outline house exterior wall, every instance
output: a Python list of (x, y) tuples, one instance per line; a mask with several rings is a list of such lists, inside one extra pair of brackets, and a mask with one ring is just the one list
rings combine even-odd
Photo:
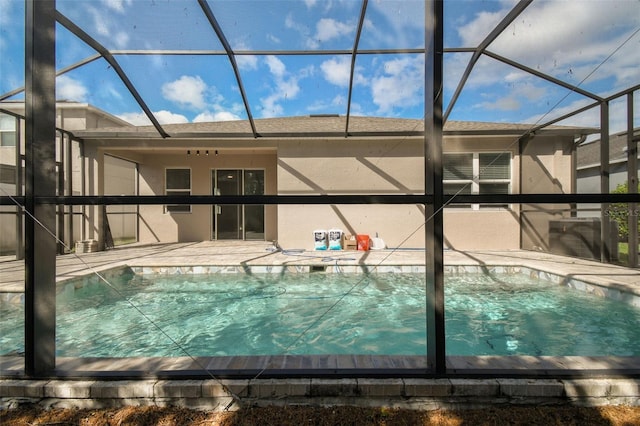
[[(399, 140), (371, 140), (359, 142), (329, 141), (312, 144), (306, 141), (280, 143), (278, 149), (278, 193), (283, 195), (376, 193), (385, 194), (418, 194), (423, 192), (424, 178), (423, 141), (419, 138)], [(279, 206), (278, 221), (278, 240), (282, 247), (313, 248), (313, 230), (338, 228), (349, 234), (366, 234), (382, 238), (389, 247), (424, 247), (424, 228), (425, 216), (423, 206), (409, 205), (382, 205), (294, 206)], [(469, 208), (454, 207), (445, 209), (444, 220), (445, 243), (448, 247), (461, 250), (478, 249), (519, 249), (520, 237), (518, 207), (492, 208), (476, 211)], [(496, 152), (509, 151), (512, 157), (512, 191), (517, 192), (519, 187), (517, 149), (513, 147), (513, 138), (481, 138), (453, 137), (446, 140), (442, 149), (446, 152), (464, 152), (477, 151)]]
[[(424, 178), (423, 140), (415, 139), (351, 141), (339, 140), (307, 141), (281, 141), (278, 146), (278, 195), (301, 195), (322, 194), (333, 195), (358, 194), (414, 194), (423, 192)], [(339, 229), (348, 234), (367, 234), (373, 237), (377, 234), (391, 247), (398, 246), (409, 235), (404, 247), (424, 247), (424, 232), (419, 231), (424, 219), (424, 207), (412, 205), (280, 205), (278, 211), (278, 241), (282, 247), (312, 249), (314, 245), (313, 230)]]
[[(56, 127), (70, 131), (91, 129), (103, 127), (123, 127), (131, 125), (122, 120), (105, 112), (83, 103), (69, 102), (57, 102), (56, 107)], [(0, 219), (0, 254), (15, 254), (17, 241), (17, 225), (16, 216), (12, 214), (1, 214)], [(82, 186), (81, 159), (80, 149), (77, 143), (72, 143), (72, 164), (64, 167), (72, 167), (71, 177), (72, 183), (67, 182), (66, 187), (71, 186), (73, 195), (80, 195)], [(16, 168), (16, 147), (10, 146), (0, 146), (0, 164), (7, 170)], [(89, 238), (95, 234), (95, 227), (91, 228), (85, 224), (82, 231), (77, 219), (73, 224), (74, 231), (65, 230), (66, 235), (73, 235), (73, 239)], [(0, 103), (1, 108), (24, 116), (25, 110), (25, 102), (15, 102), (10, 101)], [(25, 123), (24, 119), (18, 119), (18, 129), (20, 152), (25, 153)], [(17, 193), (15, 184), (1, 183), (3, 193), (14, 195)], [(17, 211), (15, 207), (3, 207), (2, 211), (13, 213)], [(66, 157), (61, 159), (61, 152), (56, 152), (57, 161), (67, 161)], [(56, 146), (59, 146), (59, 131), (57, 135)], [(69, 228), (70, 221), (67, 216), (65, 220)], [(80, 207), (74, 210), (79, 213)], [(66, 243), (73, 245), (71, 240)], [(78, 213), (77, 218), (82, 216)]]
[[(537, 136), (521, 143), (521, 158), (522, 166), (521, 170), (522, 194), (558, 194), (575, 192), (574, 181), (575, 172), (572, 159), (574, 138), (568, 137), (553, 137)], [(549, 251), (549, 221), (571, 216), (571, 204), (524, 204), (522, 208), (521, 232), (522, 238), (521, 249)]]
[[(265, 169), (266, 193), (281, 195), (423, 194), (424, 178), (423, 141), (420, 137), (396, 139), (289, 139), (268, 142), (269, 152), (254, 153), (246, 146), (232, 154), (188, 156), (185, 149), (179, 150), (175, 148), (105, 150), (139, 163), (140, 195), (163, 195), (165, 167), (189, 167), (192, 172), (192, 195), (211, 195), (211, 170), (218, 168), (242, 169), (259, 168)], [(341, 229), (345, 234), (366, 234), (382, 238), (389, 247), (424, 248), (424, 207), (420, 205), (288, 205), (266, 206), (265, 240), (276, 240), (284, 248), (314, 249), (313, 230)], [(526, 206), (525, 222), (519, 205), (505, 206), (451, 206), (445, 208), (444, 219), (445, 244), (449, 248), (459, 250), (486, 249), (519, 249), (526, 244), (526, 248), (547, 247), (548, 221), (562, 213), (566, 206)], [(538, 137), (523, 146), (523, 155), (521, 160), (520, 144), (511, 136), (448, 136), (442, 149), (446, 153), (483, 152), (507, 152), (511, 159), (510, 193), (559, 193), (571, 190), (571, 151), (572, 137)], [(202, 241), (212, 238), (212, 207), (193, 205), (190, 213), (165, 213), (162, 206), (140, 206), (140, 242)], [(127, 141), (118, 141), (120, 146), (127, 146)]]
[[(209, 156), (186, 155), (186, 149), (178, 153), (174, 151), (165, 153), (161, 151), (149, 152), (137, 156), (139, 171), (139, 195), (164, 195), (165, 187), (165, 168), (189, 168), (191, 172), (191, 195), (212, 195), (212, 169), (261, 169), (265, 171), (265, 194), (275, 194), (276, 188), (275, 152), (252, 152), (216, 155), (211, 152)], [(199, 241), (212, 239), (212, 205), (191, 205), (191, 213), (166, 213), (163, 205), (141, 205), (139, 211), (139, 238), (141, 242), (178, 242)], [(265, 240), (276, 240), (277, 231), (276, 206), (265, 206)]]
[[(489, 206), (474, 210), (472, 206), (452, 206), (445, 208), (444, 221), (444, 231), (445, 247), (457, 250), (482, 249), (518, 249), (520, 244), (519, 225), (519, 205), (511, 205), (506, 208)], [(509, 153), (511, 157), (511, 193), (518, 193), (520, 188), (519, 173), (520, 163), (518, 155), (518, 145), (511, 136), (469, 137), (454, 136), (445, 139), (443, 143), (443, 153), (485, 152), (490, 153)]]

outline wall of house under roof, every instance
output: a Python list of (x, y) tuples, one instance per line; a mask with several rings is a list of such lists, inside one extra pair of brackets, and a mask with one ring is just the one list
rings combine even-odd
[[(276, 190), (275, 152), (255, 154), (227, 154), (223, 152), (217, 157), (211, 149), (209, 155), (195, 155), (195, 150), (188, 156), (185, 149), (180, 154), (158, 151), (147, 152), (139, 156), (139, 195), (163, 195), (165, 186), (165, 168), (191, 168), (191, 195), (212, 195), (212, 181), (211, 174), (213, 169), (263, 169), (265, 173), (265, 194), (275, 194)], [(144, 205), (140, 207), (139, 237), (141, 242), (179, 242), (212, 240), (212, 205), (192, 205), (190, 213), (165, 213), (163, 205)], [(276, 206), (265, 206), (265, 240), (276, 240)]]
[[(186, 148), (166, 147), (167, 141), (155, 142), (157, 149), (149, 149), (151, 142), (130, 141), (140, 146), (119, 152), (140, 163), (140, 195), (162, 195), (164, 191), (164, 170), (168, 167), (189, 167), (192, 171), (192, 195), (211, 195), (211, 170), (215, 168), (265, 168), (266, 194), (292, 195), (405, 194), (423, 194), (424, 178), (423, 140), (419, 137), (404, 138), (288, 139), (267, 142), (273, 151), (255, 154), (245, 146), (246, 154), (227, 155), (223, 149), (217, 158), (211, 148), (209, 156), (186, 155)], [(390, 247), (424, 248), (424, 208), (420, 205), (282, 205), (266, 206), (265, 239), (278, 241), (283, 248), (314, 249), (313, 230), (337, 228), (348, 234), (378, 235)], [(527, 242), (522, 247), (529, 248), (546, 242), (549, 221), (557, 216), (556, 209), (563, 206), (527, 206), (526, 220), (522, 220), (520, 206), (481, 206), (478, 210), (469, 205), (445, 208), (444, 223), (445, 243), (447, 247), (460, 250), (487, 249), (521, 249), (521, 239)], [(464, 152), (508, 152), (511, 158), (510, 192), (557, 193), (572, 191), (571, 137), (536, 137), (532, 143), (525, 144), (522, 162), (519, 156), (520, 145), (514, 136), (466, 136), (446, 136), (443, 149), (445, 153)], [(140, 242), (201, 241), (211, 239), (212, 207), (193, 205), (191, 213), (164, 213), (163, 206), (140, 206)], [(250, 142), (236, 142), (236, 146)]]
[[(107, 113), (83, 103), (69, 102), (58, 102), (56, 109), (56, 127), (70, 131), (82, 130), (109, 127), (119, 127), (128, 126), (125, 122)], [(0, 219), (0, 254), (14, 254), (17, 242), (16, 225), (16, 217), (4, 213)], [(71, 192), (64, 195), (81, 195), (82, 183), (83, 178), (88, 178), (82, 176), (80, 147), (76, 141), (71, 146), (71, 158), (72, 164), (64, 164), (65, 169), (71, 167), (71, 182), (65, 182), (65, 188), (71, 188)], [(74, 242), (68, 239), (78, 240), (95, 237), (95, 227), (88, 227), (82, 232), (80, 218), (81, 207), (75, 207), (74, 211), (78, 213), (77, 218), (73, 223), (74, 232), (69, 232), (69, 215), (64, 216), (67, 223), (64, 237), (66, 245), (73, 246)], [(16, 165), (16, 147), (3, 145), (0, 149), (0, 163), (6, 170), (15, 169)], [(10, 102), (0, 102), (0, 107), (7, 110), (24, 116), (25, 110), (24, 102)], [(24, 119), (19, 119), (20, 151), (24, 156), (25, 146), (25, 123)], [(17, 195), (15, 184), (2, 184), (3, 193)], [(57, 161), (67, 162), (68, 158), (63, 158), (57, 148)], [(16, 207), (4, 207), (3, 211), (16, 212)], [(57, 132), (56, 147), (59, 146), (60, 133)], [(88, 213), (91, 214), (95, 208), (91, 208)]]
[[(419, 138), (398, 139), (342, 140), (293, 140), (280, 142), (278, 148), (278, 195), (300, 195), (323, 194), (335, 195), (356, 194), (411, 194), (423, 192), (424, 182), (423, 141)], [(283, 248), (314, 249), (313, 231), (318, 230), (340, 229), (346, 234), (367, 234), (372, 237), (377, 234), (390, 246), (398, 246), (404, 239), (413, 234), (405, 243), (404, 247), (424, 247), (424, 231), (419, 230), (424, 220), (424, 207), (415, 205), (280, 205), (278, 213), (278, 241)]]
[[(499, 206), (483, 206), (476, 209), (469, 205), (465, 206), (453, 205), (445, 208), (444, 221), (444, 229), (445, 247), (457, 250), (467, 250), (486, 249), (491, 250), (516, 249), (520, 248), (519, 227), (519, 205)], [(520, 188), (518, 147), (512, 136), (484, 136), (480, 137), (460, 136), (453, 136), (444, 138), (443, 147), (443, 153), (466, 153), (470, 152), (499, 153), (509, 154), (511, 158), (511, 193), (518, 193)]]
[[(521, 155), (522, 167), (521, 171), (522, 193), (529, 194), (552, 194), (575, 193), (574, 180), (575, 170), (572, 159), (574, 139), (569, 136), (537, 136), (521, 143)], [(522, 249), (549, 251), (549, 222), (553, 220), (571, 216), (571, 204), (527, 204), (522, 206)]]
[[(376, 139), (365, 141), (326, 141), (314, 144), (308, 141), (280, 142), (278, 150), (278, 193), (283, 195), (328, 194), (418, 194), (423, 192), (424, 179), (423, 142), (420, 138), (406, 139)], [(283, 247), (313, 249), (313, 230), (337, 228), (348, 234), (366, 234), (382, 238), (389, 247), (424, 248), (424, 231), (422, 226), (425, 221), (424, 207), (414, 205), (363, 205), (315, 206), (280, 206), (278, 214), (278, 240)], [(444, 218), (445, 243), (448, 247), (462, 250), (475, 249), (519, 249), (519, 227), (518, 208), (489, 208), (477, 211), (468, 206), (463, 208), (446, 208)], [(447, 138), (444, 148), (445, 152), (487, 151), (491, 152), (514, 151), (513, 138), (504, 137), (482, 138)], [(517, 158), (512, 168), (512, 191), (518, 192)]]

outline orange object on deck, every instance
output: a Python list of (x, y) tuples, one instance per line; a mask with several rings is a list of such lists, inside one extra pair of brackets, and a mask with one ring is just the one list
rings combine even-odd
[(357, 246), (357, 250), (366, 251), (370, 250), (369, 249), (370, 239), (369, 235), (361, 234), (357, 234), (359, 235), (356, 235)]

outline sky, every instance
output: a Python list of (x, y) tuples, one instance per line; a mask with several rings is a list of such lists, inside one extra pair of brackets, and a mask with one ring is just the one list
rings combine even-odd
[[(209, 5), (236, 56), (240, 76), (253, 118), (347, 113), (351, 56), (335, 53), (352, 51), (362, 2), (353, 0), (259, 0), (253, 1), (209, 0)], [(489, 47), (491, 52), (600, 96), (608, 96), (640, 83), (640, 0), (535, 0)], [(230, 61), (225, 55), (115, 55), (116, 59), (161, 124), (246, 119), (247, 114)], [(57, 10), (80, 26), (87, 33), (109, 50), (160, 50), (223, 51), (222, 45), (196, 0), (57, 0)], [(448, 118), (456, 120), (542, 124), (594, 101), (487, 56), (480, 57)], [(350, 113), (357, 115), (420, 118), (424, 115), (424, 56), (419, 54), (360, 54), (356, 57)], [(89, 103), (137, 125), (150, 122), (107, 61), (100, 58), (56, 78), (57, 98)], [(420, 49), (425, 47), (424, 2), (408, 0), (369, 0), (358, 48), (372, 51), (383, 49)], [(516, 4), (513, 0), (444, 0), (444, 48), (476, 47)], [(24, 4), (22, 0), (0, 0), (0, 96), (24, 85)], [(59, 24), (56, 49), (58, 71), (90, 57), (96, 52)], [(444, 106), (446, 110), (472, 54), (446, 52), (444, 56)], [(626, 129), (626, 101), (612, 101), (610, 127), (613, 132)], [(560, 124), (599, 126), (599, 112), (595, 108)], [(284, 51), (317, 52), (330, 50), (332, 54), (284, 55)], [(634, 97), (636, 127), (640, 118), (640, 94)], [(243, 55), (239, 53), (265, 51), (271, 54)], [(21, 93), (9, 99), (22, 99)]]

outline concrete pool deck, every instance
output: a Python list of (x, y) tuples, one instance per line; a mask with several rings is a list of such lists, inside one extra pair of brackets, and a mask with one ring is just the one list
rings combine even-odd
[[(264, 242), (229, 241), (207, 241), (190, 243), (175, 243), (125, 246), (101, 252), (57, 256), (57, 282), (121, 266), (140, 267), (159, 267), (200, 266), (214, 265), (244, 267), (294, 267), (303, 265), (321, 267), (357, 265), (372, 270), (389, 266), (412, 266), (425, 264), (425, 255), (422, 250), (392, 249), (364, 251), (308, 251), (293, 250), (272, 251), (273, 244)], [(463, 266), (475, 266), (481, 268), (489, 268), (497, 266), (521, 266), (610, 288), (640, 296), (640, 269), (634, 269), (587, 260), (539, 252), (519, 250), (499, 251), (466, 251), (444, 250), (444, 267)], [(20, 293), (24, 291), (24, 261), (16, 261), (11, 257), (1, 257), (0, 262), (0, 293)]]
[[(446, 356), (447, 378), (429, 377), (425, 356), (306, 356), (281, 355), (248, 357), (106, 358), (57, 358), (55, 378), (51, 380), (25, 380), (23, 356), (0, 356), (0, 406), (22, 401), (73, 406), (120, 405), (133, 402), (137, 404), (178, 404), (212, 408), (225, 406), (230, 400), (229, 395), (220, 390), (220, 377), (243, 393), (241, 399), (255, 403), (350, 403), (375, 404), (376, 399), (398, 406), (431, 405), (435, 408), (450, 406), (502, 402), (529, 403), (640, 404), (640, 357)], [(199, 267), (210, 265), (227, 266), (236, 270), (277, 272), (289, 267), (293, 271), (329, 271), (337, 265), (342, 271), (351, 266), (368, 270), (403, 267), (425, 267), (425, 254), (422, 250), (330, 251), (273, 250), (272, 243), (224, 241), (126, 246), (102, 252), (57, 256), (57, 281), (61, 283), (67, 280), (120, 267), (149, 268), (154, 272), (175, 273), (178, 267), (197, 273)], [(500, 272), (500, 267), (522, 267), (594, 285), (598, 289), (606, 289), (640, 298), (640, 270), (544, 253), (525, 251), (485, 251), (463, 252), (447, 250), (445, 254), (445, 270), (451, 273), (477, 269)], [(0, 294), (19, 296), (24, 290), (24, 262), (2, 257), (0, 261)]]

